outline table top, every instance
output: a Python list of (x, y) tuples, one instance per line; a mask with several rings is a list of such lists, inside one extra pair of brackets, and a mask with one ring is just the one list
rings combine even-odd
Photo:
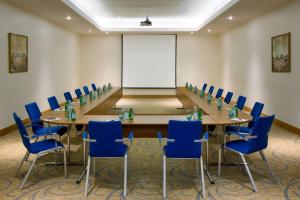
[[(117, 115), (88, 115), (87, 113), (121, 90), (123, 89), (119, 87), (115, 87), (101, 96), (91, 101), (87, 98), (87, 103), (84, 105), (79, 105), (78, 100), (74, 102), (74, 108), (75, 108), (77, 117), (75, 121), (69, 120), (65, 118), (65, 114), (64, 110), (58, 111), (48, 111), (44, 113), (41, 119), (46, 122), (50, 123), (59, 124), (69, 125), (76, 124), (81, 124), (86, 125), (90, 121), (102, 121), (119, 120)], [(239, 118), (231, 119), (228, 116), (228, 110), (232, 108), (233, 104), (228, 105), (224, 103), (222, 110), (218, 110), (217, 105), (214, 98), (212, 99), (212, 103), (208, 103), (205, 97), (200, 98), (198, 93), (196, 94), (184, 88), (177, 88), (178, 95), (184, 95), (191, 99), (191, 100), (209, 115), (203, 115), (202, 122), (203, 125), (221, 125), (240, 124), (248, 122), (253, 118), (248, 113), (241, 111), (239, 113)], [(124, 125), (128, 125), (132, 126), (137, 125), (167, 125), (170, 120), (186, 120), (186, 115), (135, 115), (133, 120), (123, 120), (122, 123)]]

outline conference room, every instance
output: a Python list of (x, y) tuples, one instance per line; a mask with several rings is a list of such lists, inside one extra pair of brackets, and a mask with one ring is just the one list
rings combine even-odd
[(94, 199), (185, 200), (194, 199), (227, 200), (231, 199), (288, 200), (300, 199), (300, 175), (299, 171), (300, 143), (300, 125), (299, 67), (300, 29), (298, 25), (300, 0), (151, 0), (0, 0), (0, 112), (0, 199), (35, 199), (39, 200), (68, 199)]

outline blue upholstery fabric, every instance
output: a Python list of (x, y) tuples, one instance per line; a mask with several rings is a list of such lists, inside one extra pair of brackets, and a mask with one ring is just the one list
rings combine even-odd
[(242, 96), (239, 96), (237, 102), (237, 106), (239, 110), (243, 110), (246, 100), (246, 97)]
[(207, 83), (204, 83), (202, 89), (202, 90), (204, 93), (207, 87)]
[(82, 96), (82, 93), (80, 89), (78, 87), (76, 90), (75, 88), (75, 93), (78, 99)]
[(67, 127), (63, 126), (52, 126), (49, 128), (44, 126), (43, 122), (40, 120), (41, 114), (40, 109), (39, 111), (38, 105), (34, 102), (26, 105), (25, 106), (27, 112), (32, 123), (32, 129), (33, 133), (37, 136), (49, 135), (51, 133), (56, 133), (60, 135), (62, 135), (67, 132)]
[(97, 91), (97, 88), (95, 84), (93, 83), (91, 84), (92, 88), (93, 91)]
[(210, 93), (212, 96), (212, 94), (214, 90), (214, 86), (210, 86), (208, 93)]
[(168, 142), (164, 149), (166, 157), (171, 158), (200, 158), (201, 156), (201, 143), (195, 143), (194, 140), (199, 140), (201, 139), (202, 131), (202, 122), (200, 121), (180, 121), (170, 120), (168, 126), (168, 139), (173, 139), (176, 141), (172, 142)]
[(216, 94), (215, 98), (219, 98), (222, 97), (223, 91), (223, 89), (221, 88), (219, 88)]
[(31, 153), (35, 154), (58, 147), (63, 147), (63, 144), (53, 139), (48, 139), (33, 143), (30, 143), (29, 137), (26, 129), (23, 123), (16, 113), (13, 113), (13, 116), (15, 120), (17, 126), (19, 130), (20, 136), (21, 134), (22, 141), (27, 150)]
[(99, 122), (93, 121), (88, 122), (88, 127), (90, 139), (94, 139), (97, 141), (95, 142), (91, 142), (89, 148), (90, 149), (89, 153), (91, 157), (123, 157), (128, 149), (127, 145), (122, 142), (117, 142), (114, 140), (119, 139), (123, 139), (122, 129), (122, 125), (120, 121)]
[(226, 147), (238, 152), (240, 152), (244, 154), (249, 154), (262, 150), (266, 148), (268, 144), (268, 134), (271, 128), (275, 115), (270, 116), (258, 118), (252, 130), (252, 131), (251, 135), (256, 136), (258, 136), (257, 137), (253, 139), (249, 139), (248, 141), (244, 140), (239, 140), (228, 142), (226, 145)]
[(73, 102), (73, 100), (72, 96), (70, 92), (65, 92), (64, 95), (66, 101), (70, 101)]
[(85, 95), (89, 95), (90, 92), (87, 86), (84, 86), (83, 88)]
[(60, 108), (59, 104), (55, 96), (50, 97), (48, 98), (48, 102), (52, 111), (53, 110)]
[(230, 104), (231, 100), (233, 96), (233, 93), (231, 92), (227, 92), (226, 96), (224, 100), (225, 103)]

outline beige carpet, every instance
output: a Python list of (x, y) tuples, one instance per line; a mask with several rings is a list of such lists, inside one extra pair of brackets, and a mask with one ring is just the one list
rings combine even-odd
[[(221, 177), (216, 176), (216, 167), (212, 165), (211, 170), (215, 180), (215, 185), (210, 184), (206, 176), (207, 199), (220, 199), (224, 200), (239, 199), (268, 199), (272, 200), (281, 199), (300, 199), (300, 137), (278, 127), (274, 126), (269, 141), (269, 146), (265, 153), (269, 160), (278, 180), (277, 184), (272, 182), (269, 178), (264, 162), (260, 159), (259, 154), (250, 155), (247, 159), (250, 163), (250, 167), (258, 188), (257, 194), (251, 190), (251, 186), (242, 169), (236, 167), (223, 167), (223, 173)], [(64, 199), (62, 200), (84, 199), (84, 181), (79, 185), (75, 182), (82, 169), (82, 166), (68, 166), (69, 179), (63, 179), (63, 167), (45, 166), (44, 161), (53, 161), (53, 155), (47, 156), (40, 160), (37, 165), (33, 170), (24, 189), (19, 191), (19, 186), (22, 179), (29, 166), (29, 163), (25, 163), (19, 176), (15, 177), (16, 166), (23, 156), (25, 152), (23, 145), (17, 132), (15, 131), (5, 136), (0, 137), (0, 199), (38, 199), (45, 200)], [(160, 147), (157, 139), (136, 139), (133, 144), (129, 152), (128, 171), (128, 200), (152, 200), (162, 199), (162, 163)], [(199, 188), (199, 180), (196, 174), (194, 161), (188, 160), (181, 161), (177, 160), (172, 160), (167, 162), (167, 181), (168, 199), (179, 199), (183, 200), (196, 199), (202, 199)], [(118, 199), (122, 189), (123, 165), (122, 160), (102, 159), (97, 160), (97, 168), (96, 179), (91, 176), (90, 183), (90, 193), (88, 199), (109, 200), (114, 199)], [(72, 138), (72, 152), (71, 161), (82, 161), (82, 151), (81, 140), (74, 135)], [(217, 154), (216, 136), (210, 139), (210, 155), (209, 157), (212, 162), (217, 162)], [(228, 154), (228, 159), (236, 160), (236, 156), (232, 154)]]

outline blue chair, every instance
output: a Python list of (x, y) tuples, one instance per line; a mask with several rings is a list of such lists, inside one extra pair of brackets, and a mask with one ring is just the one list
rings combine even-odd
[(66, 152), (64, 146), (59, 141), (52, 139), (48, 139), (40, 141), (33, 143), (30, 142), (31, 137), (29, 137), (27, 130), (20, 118), (18, 117), (16, 113), (12, 113), (22, 139), (22, 141), (27, 151), (24, 157), (17, 167), (17, 171), (16, 173), (18, 176), (18, 173), (24, 162), (28, 158), (30, 154), (32, 154), (36, 155), (27, 173), (26, 174), (24, 179), (19, 189), (23, 189), (28, 177), (30, 174), (38, 158), (44, 155), (49, 153), (54, 152), (61, 150), (63, 150), (64, 154), (64, 167), (65, 179), (67, 176), (66, 155)]
[(83, 96), (81, 91), (78, 87), (76, 90), (75, 88), (75, 93), (78, 99), (82, 96)]
[(252, 120), (249, 122), (247, 127), (239, 126), (226, 126), (225, 129), (226, 133), (231, 134), (239, 135), (238, 134), (239, 132), (246, 133), (250, 133), (252, 128), (254, 127), (254, 125), (261, 114), (264, 106), (265, 105), (259, 102), (256, 102), (254, 105), (250, 114), (252, 116)]
[[(166, 158), (173, 159), (196, 159), (198, 164), (200, 160), (201, 174), (201, 178), (202, 188), (204, 199), (205, 197), (205, 187), (203, 166), (202, 151), (202, 142), (206, 142), (208, 138), (204, 139), (201, 139), (202, 127), (202, 121), (180, 121), (170, 120), (168, 126), (168, 135), (166, 140), (167, 144), (163, 148), (163, 196), (164, 200), (167, 196), (166, 187)], [(162, 139), (161, 133), (158, 133), (159, 141), (161, 145)], [(205, 133), (206, 137), (208, 137), (208, 133)]]
[(231, 100), (233, 96), (233, 93), (231, 92), (227, 92), (226, 96), (224, 100), (225, 103), (230, 104)]
[(91, 84), (92, 88), (93, 91), (97, 91), (97, 88), (95, 84), (93, 83)]
[(31, 121), (33, 134), (34, 134), (34, 137), (38, 138), (38, 137), (56, 134), (60, 136), (61, 136), (67, 132), (68, 130), (69, 129), (65, 126), (53, 126), (45, 127), (43, 122), (40, 120), (41, 114), (40, 110), (35, 102), (25, 105), (25, 107)]
[(252, 185), (255, 192), (257, 192), (257, 189), (246, 161), (244, 155), (248, 155), (257, 152), (259, 152), (262, 158), (266, 163), (269, 170), (270, 174), (275, 182), (275, 178), (271, 169), (270, 165), (265, 156), (263, 152), (263, 150), (267, 148), (268, 142), (268, 135), (272, 125), (275, 115), (271, 116), (258, 118), (252, 129), (251, 133), (241, 136), (241, 139), (233, 141), (231, 141), (221, 146), (219, 150), (219, 155), (218, 174), (220, 177), (221, 173), (221, 164), (222, 148), (227, 149), (231, 151), (239, 154), (242, 159), (244, 165)]
[(212, 95), (212, 94), (214, 90), (214, 86), (210, 86), (208, 93)]
[(89, 95), (90, 92), (87, 86), (84, 86), (83, 88), (85, 95)]
[[(124, 158), (124, 185), (123, 198), (125, 199), (127, 192), (127, 160), (128, 146), (124, 142), (122, 131), (122, 125), (120, 121), (99, 122), (91, 121), (88, 124), (89, 139), (87, 136), (86, 132), (84, 132), (83, 137), (84, 141), (90, 143), (89, 148), (89, 153), (88, 162), (86, 170), (87, 170), (85, 188), (85, 196), (89, 195), (88, 194), (88, 185), (89, 179), (91, 158), (93, 159), (94, 167), (94, 174), (95, 172), (95, 158)], [(131, 132), (128, 138), (132, 144), (133, 137), (133, 133)]]
[(239, 110), (243, 110), (246, 100), (246, 97), (242, 96), (239, 96), (237, 102), (237, 106)]
[(219, 88), (216, 94), (215, 98), (217, 98), (217, 99), (221, 97), (222, 97), (223, 91), (225, 91), (221, 88)]
[(55, 96), (50, 97), (48, 98), (48, 102), (52, 111), (53, 111), (60, 108), (60, 106)]
[(64, 95), (66, 101), (74, 102), (73, 101), (73, 100), (72, 96), (70, 92), (65, 92)]
[(202, 87), (202, 90), (204, 93), (207, 87), (207, 83), (204, 83)]

